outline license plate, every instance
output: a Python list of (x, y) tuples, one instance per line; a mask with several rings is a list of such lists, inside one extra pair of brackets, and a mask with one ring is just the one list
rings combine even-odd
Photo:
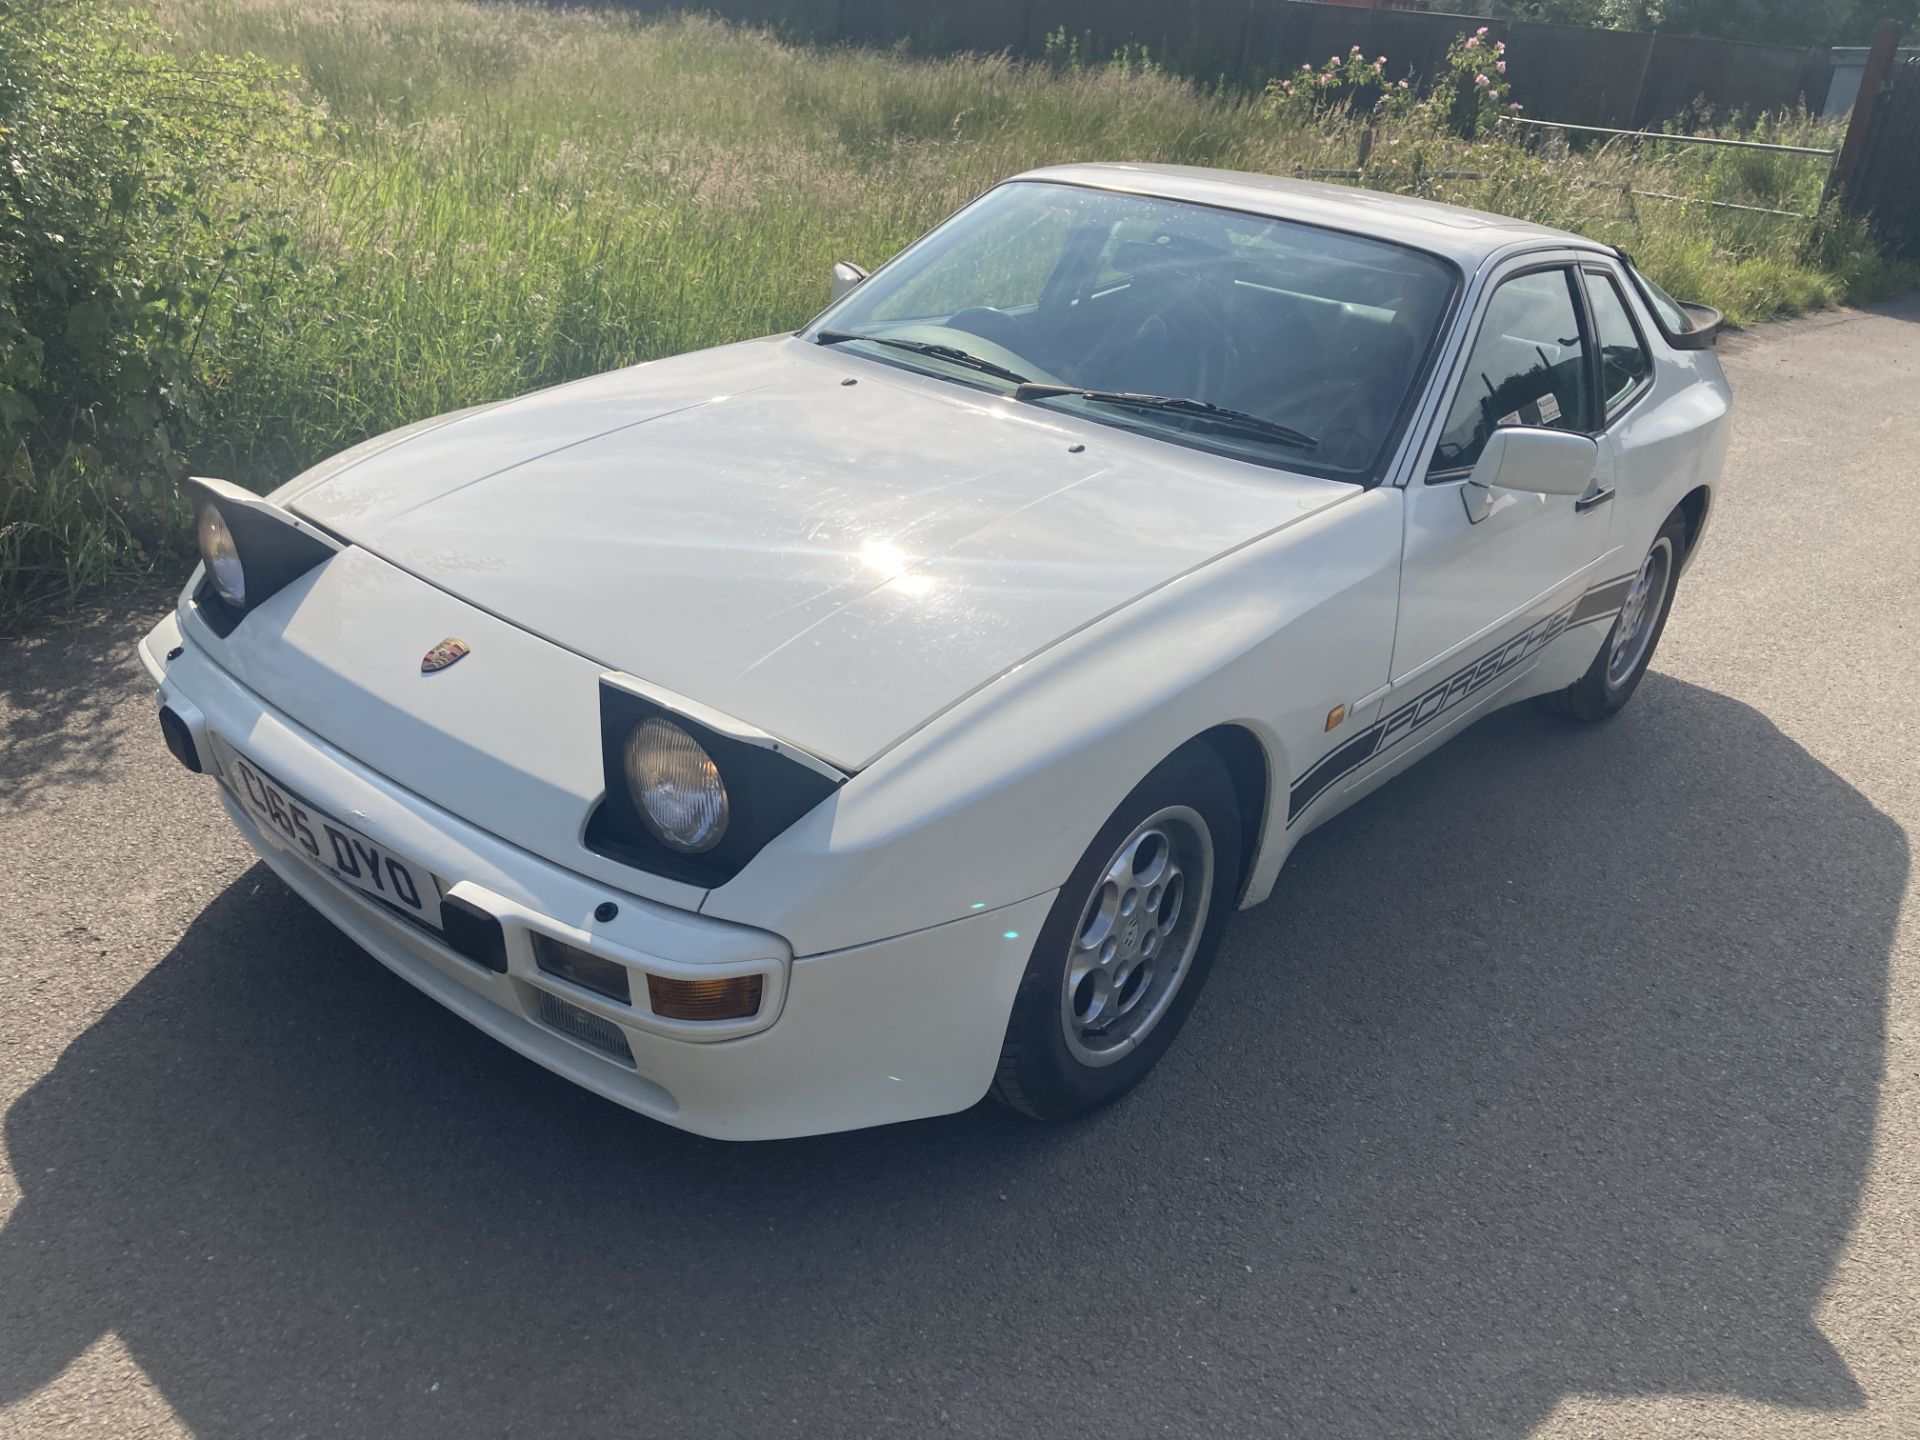
[(229, 787), (274, 846), (316, 865), (340, 881), (436, 929), (441, 929), (440, 885), (430, 871), (311, 805), (248, 759), (222, 745)]

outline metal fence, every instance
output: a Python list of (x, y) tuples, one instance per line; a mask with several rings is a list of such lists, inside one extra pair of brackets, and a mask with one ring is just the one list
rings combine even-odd
[[(1657, 131), (1634, 131), (1505, 117), (1501, 123), (1550, 133), (1606, 137), (1609, 144), (1625, 141), (1637, 148), (1643, 145), (1716, 146), (1826, 160), (1825, 186), (1830, 189), (1839, 149), (1700, 137)], [(1639, 228), (1638, 199), (1721, 210), (1776, 219), (1810, 222), (1818, 218), (1815, 212), (1789, 210), (1649, 189), (1631, 179), (1618, 181), (1575, 177), (1570, 184), (1617, 194), (1624, 202), (1626, 216)], [(1367, 162), (1374, 150), (1371, 131), (1362, 131), (1356, 166), (1295, 168), (1294, 178), (1364, 183), (1367, 178)], [(1414, 193), (1429, 198), (1448, 182), (1478, 182), (1489, 178), (1480, 170), (1441, 169), (1421, 173)]]
[[(1823, 190), (1830, 189), (1835, 166), (1841, 152), (1839, 147), (1809, 147), (1745, 140), (1561, 123), (1514, 116), (1503, 119), (1503, 124), (1558, 133), (1608, 137), (1609, 142), (1624, 140), (1637, 147), (1665, 144), (1686, 147), (1716, 147), (1826, 160)], [(1622, 188), (1629, 199), (1640, 198), (1806, 222), (1816, 218), (1814, 213), (1750, 205), (1705, 197), (1680, 195), (1628, 185)]]

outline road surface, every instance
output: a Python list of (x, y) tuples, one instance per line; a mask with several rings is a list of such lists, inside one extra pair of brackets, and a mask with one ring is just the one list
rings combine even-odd
[(1735, 338), (1725, 353), (1739, 396), (1737, 448), (1707, 551), (1685, 582), (1654, 673), (1619, 722), (1588, 731), (1522, 709), (1495, 717), (1307, 841), (1268, 905), (1240, 918), (1179, 1046), (1135, 1098), (1078, 1126), (1044, 1129), (991, 1106), (942, 1120), (810, 1141), (739, 1147), (685, 1137), (580, 1092), (490, 1042), (358, 953), (249, 857), (211, 794), (165, 755), (132, 648), (154, 598), (0, 645), (0, 1435), (846, 1437), (1910, 1437), (1920, 1434), (1920, 909), (1912, 873), (1920, 790), (1920, 296), (1872, 313), (1833, 313)]

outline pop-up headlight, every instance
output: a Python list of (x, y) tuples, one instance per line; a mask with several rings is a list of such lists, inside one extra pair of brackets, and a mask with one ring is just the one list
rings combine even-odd
[(195, 597), (205, 620), (218, 634), (227, 635), (246, 613), (341, 549), (338, 541), (290, 513), (229, 482), (195, 476), (183, 484), (195, 512), (197, 542), (207, 579)]
[(600, 684), (602, 749), (606, 794), (588, 823), (585, 839), (589, 848), (632, 867), (695, 885), (714, 887), (735, 876), (765, 845), (833, 793), (846, 777), (842, 772), (763, 733), (692, 704), (656, 694), (628, 676), (605, 675)]

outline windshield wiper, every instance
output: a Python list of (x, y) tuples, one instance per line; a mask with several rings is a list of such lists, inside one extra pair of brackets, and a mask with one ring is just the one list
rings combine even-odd
[(1014, 400), (1032, 401), (1069, 396), (1122, 407), (1192, 416), (1220, 426), (1275, 440), (1301, 450), (1317, 450), (1319, 442), (1316, 437), (1278, 422), (1197, 399), (1131, 392), (1109, 391), (1059, 384), (1021, 383), (1014, 392)]
[(957, 347), (936, 343), (880, 335), (826, 330), (818, 332), (814, 338), (819, 345), (831, 345), (857, 340), (896, 348), (939, 359), (1020, 385), (1028, 384), (1027, 377), (989, 360), (983, 359)]

